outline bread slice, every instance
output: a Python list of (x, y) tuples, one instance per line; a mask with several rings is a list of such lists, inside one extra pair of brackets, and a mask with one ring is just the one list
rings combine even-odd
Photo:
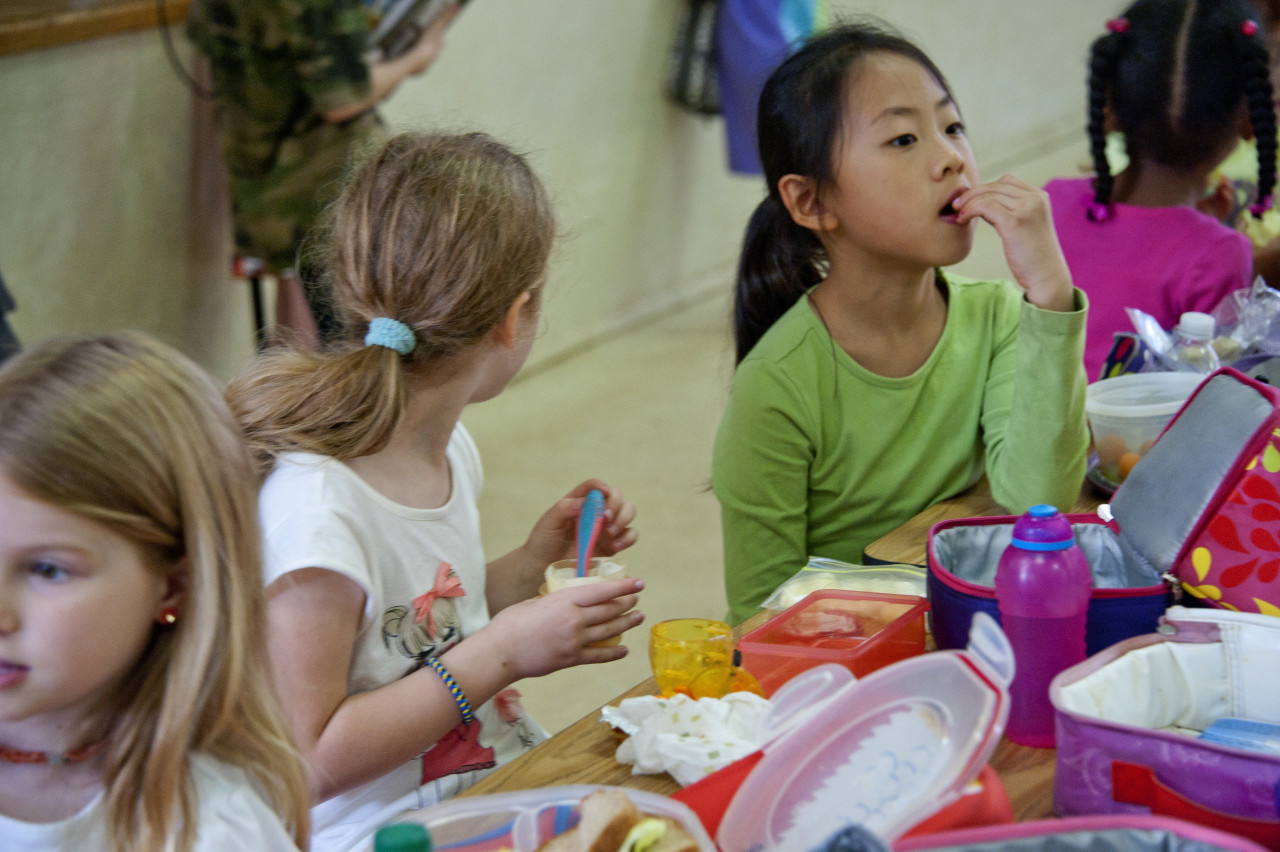
[[(619, 852), (631, 831), (645, 816), (639, 812), (626, 794), (616, 789), (600, 789), (588, 794), (579, 805), (579, 822), (577, 827), (564, 832), (538, 847), (537, 852)], [(646, 848), (644, 852), (700, 852), (697, 842), (685, 831), (678, 821), (664, 817), (654, 817), (666, 823), (666, 830), (659, 840)]]
[(641, 815), (627, 795), (619, 790), (606, 788), (596, 790), (586, 796), (580, 804), (580, 818), (578, 826), (580, 852), (617, 852), (633, 826), (641, 819)]

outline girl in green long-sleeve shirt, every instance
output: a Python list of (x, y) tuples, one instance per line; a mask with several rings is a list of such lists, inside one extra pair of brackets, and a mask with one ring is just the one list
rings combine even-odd
[[(759, 140), (769, 193), (750, 219), (734, 301), (738, 368), (713, 455), (713, 485), (722, 507), (726, 587), (734, 623), (750, 616), (769, 593), (815, 555), (858, 563), (867, 544), (931, 504), (972, 486), (986, 471), (996, 499), (1016, 513), (1038, 502), (1070, 507), (1083, 481), (1088, 437), (1083, 408), (1084, 296), (1074, 289), (1055, 236), (1046, 196), (1012, 176), (981, 185), (957, 106), (941, 73), (919, 48), (877, 24), (839, 26), (811, 40), (773, 73), (760, 99)], [(996, 227), (1016, 283), (968, 281), (939, 271), (968, 255), (978, 218)]]

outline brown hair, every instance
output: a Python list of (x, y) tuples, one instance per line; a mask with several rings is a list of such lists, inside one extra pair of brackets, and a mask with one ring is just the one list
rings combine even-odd
[[(344, 460), (376, 452), (385, 445), (403, 412), (408, 378), (457, 355), (492, 331), (521, 292), (532, 291), (536, 305), (548, 261), (556, 224), (545, 191), (524, 158), (487, 135), (404, 133), (389, 140), (356, 167), (328, 215), (328, 264), (331, 289), (344, 326), (340, 340), (322, 353), (287, 346), (262, 355), (231, 383), (226, 396), (246, 431), (261, 476), (280, 453), (298, 449)], [(380, 316), (396, 320), (411, 328), (417, 345), (408, 356), (382, 346), (364, 346), (363, 339), (369, 323)]]
[(38, 499), (98, 522), (160, 557), (147, 562), (167, 572), (184, 572), (185, 599), (179, 620), (172, 627), (158, 628), (123, 684), (115, 704), (103, 713), (105, 799), (108, 831), (114, 849), (191, 849), (195, 844), (198, 806), (191, 780), (191, 755), (197, 751), (245, 770), (302, 846), (307, 840), (309, 797), (303, 768), (272, 689), (265, 651), (265, 609), (255, 491), (250, 459), (238, 429), (213, 382), (196, 365), (172, 349), (138, 333), (118, 333), (98, 338), (53, 340), (22, 354), (0, 370), (0, 469), (19, 488)]

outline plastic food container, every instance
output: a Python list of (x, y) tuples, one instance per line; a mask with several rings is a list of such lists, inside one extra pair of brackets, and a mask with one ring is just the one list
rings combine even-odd
[(1183, 372), (1155, 372), (1123, 375), (1090, 384), (1087, 389), (1085, 407), (1097, 457), (1097, 472), (1111, 483), (1121, 483), (1130, 466), (1148, 451), (1173, 417), (1205, 377), (1197, 373)]
[[(418, 822), (426, 826), (431, 833), (434, 850), (464, 852), (496, 852), (503, 849), (513, 852), (532, 852), (552, 838), (577, 824), (577, 806), (582, 799), (600, 785), (567, 785), (483, 796), (457, 798), (404, 815), (396, 822)], [(640, 811), (646, 814), (675, 819), (705, 852), (715, 852), (715, 847), (696, 815), (686, 806), (668, 797), (645, 791), (626, 789), (622, 790)]]
[(930, 605), (923, 597), (837, 590), (820, 590), (809, 594), (799, 602), (743, 637), (738, 644), (743, 667), (757, 678), (767, 697), (793, 677), (817, 665), (832, 663), (842, 666), (859, 678), (896, 661), (923, 653), (925, 646), (925, 614)]
[(974, 617), (968, 650), (942, 651), (911, 658), (852, 682), (844, 669), (827, 665), (811, 670), (780, 689), (763, 726), (766, 738), (762, 756), (733, 796), (716, 831), (717, 844), (723, 852), (816, 849), (840, 829), (856, 822), (888, 844), (929, 815), (957, 800), (965, 786), (978, 775), (998, 743), (1008, 715), (1008, 684), (1013, 674), (1012, 651), (995, 621), (983, 613)]

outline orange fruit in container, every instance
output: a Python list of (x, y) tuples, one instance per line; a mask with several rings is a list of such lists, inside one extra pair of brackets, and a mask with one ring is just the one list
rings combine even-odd
[(1121, 457), (1129, 451), (1123, 438), (1114, 433), (1100, 435), (1096, 440), (1095, 448), (1100, 466), (1107, 472), (1114, 472), (1118, 467)]
[(1133, 468), (1141, 458), (1141, 454), (1134, 452), (1126, 452), (1118, 459), (1118, 471), (1121, 482), (1127, 479)]

